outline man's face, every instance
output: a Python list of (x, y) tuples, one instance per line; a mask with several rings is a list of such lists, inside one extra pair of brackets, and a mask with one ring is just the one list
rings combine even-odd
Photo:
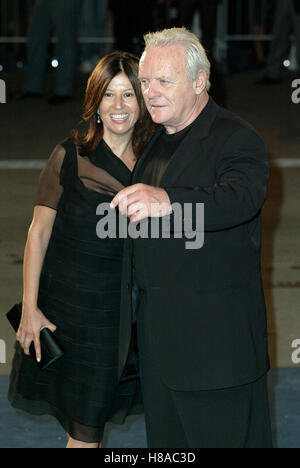
[(197, 92), (196, 82), (192, 83), (187, 76), (186, 61), (186, 53), (183, 45), (173, 45), (165, 47), (149, 47), (144, 53), (140, 62), (139, 76), (146, 105), (152, 118), (155, 123), (164, 125), (168, 133), (173, 133), (181, 130), (191, 123), (194, 119), (195, 110), (197, 107), (199, 99), (199, 92)]

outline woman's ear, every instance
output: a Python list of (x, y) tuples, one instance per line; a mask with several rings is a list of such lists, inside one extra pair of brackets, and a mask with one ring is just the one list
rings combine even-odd
[(197, 78), (194, 82), (194, 86), (195, 92), (198, 96), (199, 95), (206, 89), (207, 79), (207, 75), (205, 71), (200, 71)]

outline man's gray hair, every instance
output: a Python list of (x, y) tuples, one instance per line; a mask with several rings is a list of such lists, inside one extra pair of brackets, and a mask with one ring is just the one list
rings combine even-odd
[(207, 75), (207, 83), (206, 88), (208, 92), (211, 86), (210, 79), (211, 66), (204, 48), (201, 44), (197, 36), (190, 31), (183, 27), (181, 28), (175, 28), (167, 29), (153, 33), (149, 33), (144, 36), (145, 43), (146, 45), (145, 50), (149, 47), (165, 47), (175, 45), (182, 45), (186, 48), (187, 68), (187, 73), (190, 80), (192, 82), (196, 80), (200, 71), (205, 71)]

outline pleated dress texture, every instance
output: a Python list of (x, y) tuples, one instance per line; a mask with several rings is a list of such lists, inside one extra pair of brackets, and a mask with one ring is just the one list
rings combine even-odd
[[(8, 398), (13, 406), (35, 415), (49, 414), (55, 417), (73, 438), (87, 442), (98, 442), (102, 440), (104, 428), (107, 421), (122, 424), (127, 415), (143, 412), (139, 381), (137, 377), (118, 382), (118, 353), (121, 277), (124, 240), (118, 237), (118, 223), (115, 238), (98, 238), (96, 230), (97, 224), (107, 213), (97, 214), (97, 209), (101, 203), (110, 203), (115, 194), (130, 183), (131, 173), (125, 164), (115, 155), (103, 141), (88, 159), (78, 156), (75, 145), (68, 140), (59, 146), (66, 151), (56, 171), (61, 189), (54, 226), (41, 273), (38, 305), (44, 314), (57, 328), (55, 334), (65, 353), (63, 357), (42, 372), (32, 359), (24, 355), (23, 351), (17, 342), (13, 361)], [(37, 204), (47, 204), (40, 200)]]

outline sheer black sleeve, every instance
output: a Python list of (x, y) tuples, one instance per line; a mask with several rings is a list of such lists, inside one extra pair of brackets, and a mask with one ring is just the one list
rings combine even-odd
[(38, 193), (37, 198), (35, 205), (45, 206), (55, 210), (57, 210), (58, 205), (63, 191), (63, 187), (60, 180), (60, 174), (62, 166), (66, 153), (66, 151), (64, 147), (60, 145), (57, 145), (54, 150), (49, 159), (46, 166), (43, 170), (40, 177)]

